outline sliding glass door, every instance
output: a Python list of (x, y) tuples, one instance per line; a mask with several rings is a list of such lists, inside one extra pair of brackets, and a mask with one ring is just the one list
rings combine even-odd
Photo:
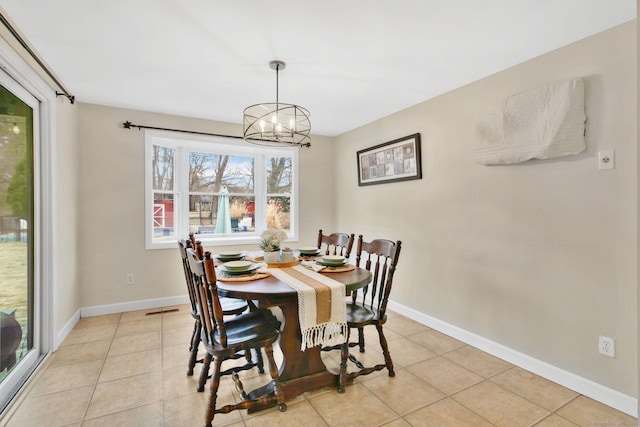
[(40, 356), (39, 345), (39, 293), (36, 281), (36, 242), (34, 238), (38, 230), (34, 211), (34, 141), (38, 134), (38, 101), (5, 73), (0, 70), (0, 411), (18, 389), (28, 374), (32, 371)]

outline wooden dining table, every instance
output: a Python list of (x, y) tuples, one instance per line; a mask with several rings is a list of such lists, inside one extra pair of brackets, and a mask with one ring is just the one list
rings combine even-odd
[[(328, 370), (321, 359), (321, 346), (310, 347), (301, 351), (302, 337), (298, 313), (298, 294), (294, 289), (272, 275), (265, 278), (244, 282), (230, 282), (218, 281), (217, 285), (219, 294), (226, 297), (237, 298), (254, 301), (260, 308), (269, 307), (279, 307), (282, 311), (285, 322), (282, 326), (279, 344), (283, 354), (283, 359), (279, 369), (279, 373), (286, 401), (305, 392), (325, 387), (333, 386), (337, 388), (339, 381), (339, 373)], [(367, 285), (371, 279), (371, 274), (368, 270), (356, 267), (353, 271), (321, 273), (345, 285), (347, 294)], [(249, 399), (255, 399), (269, 395), (273, 396), (273, 387), (271, 383), (249, 393)], [(265, 404), (248, 411), (253, 412), (275, 406), (275, 398), (261, 399)]]

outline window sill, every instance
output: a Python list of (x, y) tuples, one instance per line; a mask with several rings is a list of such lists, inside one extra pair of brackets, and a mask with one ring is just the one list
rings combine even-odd
[[(215, 237), (205, 234), (196, 234), (195, 239), (201, 241), (204, 247), (219, 246), (234, 246), (251, 245), (256, 247), (261, 239), (257, 235), (239, 236), (234, 235), (231, 237)], [(177, 239), (167, 238), (167, 240), (158, 241), (146, 244), (146, 250), (169, 249), (177, 249)], [(285, 243), (297, 242), (298, 238), (290, 238), (285, 241)]]

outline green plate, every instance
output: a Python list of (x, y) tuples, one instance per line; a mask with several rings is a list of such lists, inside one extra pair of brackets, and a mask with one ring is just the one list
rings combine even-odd
[(345, 257), (338, 255), (325, 255), (320, 258), (320, 260), (324, 263), (330, 265), (342, 265), (346, 262)]
[(299, 253), (314, 253), (318, 251), (319, 249), (316, 247), (302, 247), (297, 249), (301, 252)]
[(299, 249), (299, 251), (300, 255), (305, 256), (313, 256), (318, 255), (322, 252), (320, 250), (316, 248), (312, 250), (306, 249), (302, 248), (304, 249)]
[(229, 271), (233, 271), (244, 272), (248, 270), (252, 267), (253, 263), (249, 262), (250, 261), (238, 260), (233, 260), (235, 261), (230, 261), (223, 264), (226, 270)]
[(344, 259), (341, 263), (337, 263), (333, 262), (328, 263), (322, 260), (323, 259), (318, 259), (317, 258), (316, 263), (323, 266), (334, 267), (341, 267), (347, 264), (348, 264), (349, 259)]
[(234, 257), (241, 256), (242, 254), (241, 252), (235, 251), (230, 251), (226, 252), (220, 252), (218, 255), (218, 256), (223, 257)]
[(214, 254), (214, 258), (222, 262), (234, 261), (238, 260), (242, 260), (245, 258), (245, 254), (241, 253), (237, 253), (237, 255), (228, 255), (225, 253)]
[(235, 270), (231, 270), (226, 267), (225, 268), (225, 264), (223, 264), (217, 267), (219, 271), (227, 275), (234, 276), (250, 274), (254, 273), (254, 272), (260, 268), (261, 264), (257, 263), (252, 263), (250, 267), (248, 269), (239, 271)]

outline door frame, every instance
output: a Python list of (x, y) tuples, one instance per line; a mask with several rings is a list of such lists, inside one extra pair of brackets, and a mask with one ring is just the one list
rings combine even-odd
[(32, 232), (34, 256), (33, 274), (34, 286), (34, 334), (34, 345), (38, 343), (36, 359), (29, 369), (12, 379), (15, 383), (12, 388), (12, 393), (0, 399), (0, 411), (6, 408), (21, 388), (41, 365), (43, 361), (54, 348), (54, 316), (56, 251), (53, 250), (55, 239), (55, 176), (54, 171), (55, 145), (55, 121), (56, 93), (31, 66), (9, 46), (3, 38), (5, 32), (0, 31), (0, 68), (14, 81), (37, 100), (38, 107), (34, 114), (33, 166), (34, 172), (34, 232)]

